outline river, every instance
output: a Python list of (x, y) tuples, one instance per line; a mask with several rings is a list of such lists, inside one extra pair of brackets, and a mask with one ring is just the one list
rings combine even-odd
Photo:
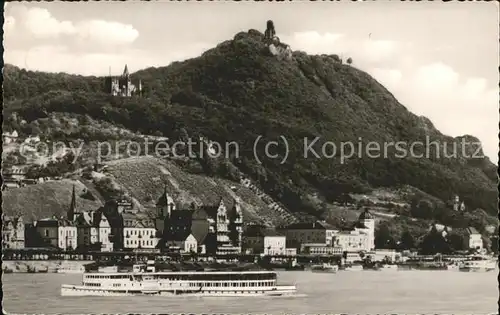
[(356, 313), (365, 314), (386, 313), (411, 314), (419, 313), (434, 314), (438, 313), (459, 314), (489, 314), (498, 312), (498, 293), (497, 271), (485, 273), (465, 273), (453, 271), (379, 271), (339, 272), (335, 274), (292, 272), (279, 272), (279, 281), (285, 284), (296, 283), (299, 293), (297, 297), (274, 297), (258, 298), (254, 297), (234, 298), (199, 297), (149, 297), (143, 296), (131, 297), (60, 297), (60, 284), (80, 284), (82, 275), (74, 274), (3, 274), (3, 303), (5, 311), (12, 313), (61, 313), (66, 314), (89, 313), (175, 313), (232, 314), (236, 313), (255, 314), (279, 314)]

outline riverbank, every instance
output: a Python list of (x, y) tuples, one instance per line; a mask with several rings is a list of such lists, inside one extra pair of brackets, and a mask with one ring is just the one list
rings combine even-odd
[(87, 264), (94, 263), (91, 261), (85, 261), (63, 260), (33, 260), (29, 261), (13, 260), (2, 261), (2, 269), (3, 273), (56, 273), (59, 269), (66, 270), (79, 270), (84, 269)]

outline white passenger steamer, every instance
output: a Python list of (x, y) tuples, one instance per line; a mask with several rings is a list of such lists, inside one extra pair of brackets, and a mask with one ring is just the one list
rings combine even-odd
[(61, 296), (121, 296), (148, 295), (175, 296), (179, 295), (212, 296), (281, 296), (294, 294), (297, 288), (293, 285), (277, 285), (277, 273), (268, 271), (221, 271), (207, 272), (203, 271), (183, 272), (156, 272), (154, 266), (148, 262), (148, 266), (134, 265), (133, 272), (106, 272), (84, 273), (82, 285), (74, 285), (62, 284), (61, 291)]

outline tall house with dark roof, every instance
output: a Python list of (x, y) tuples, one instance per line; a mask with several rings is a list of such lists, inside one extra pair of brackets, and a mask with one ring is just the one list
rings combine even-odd
[(286, 255), (288, 254), (286, 246), (286, 237), (280, 233), (272, 229), (266, 228), (265, 226), (257, 225), (248, 226), (244, 234), (244, 248), (246, 252), (250, 252), (254, 254), (275, 255)]
[(26, 225), (26, 241), (27, 247), (47, 247), (58, 248), (64, 250), (69, 250), (76, 249), (77, 245), (77, 229), (73, 222), (63, 217), (59, 218), (55, 217), (35, 221)]
[(301, 245), (311, 243), (330, 244), (333, 237), (338, 231), (331, 225), (325, 222), (321, 221), (314, 222), (310, 222), (296, 223), (283, 227), (277, 229), (278, 231), (286, 236), (287, 247), (294, 248), (301, 248)]
[(133, 250), (152, 250), (156, 248), (159, 240), (156, 234), (156, 230), (154, 226), (154, 221), (146, 215), (141, 213), (134, 213), (126, 212), (121, 214), (124, 222), (123, 235), (123, 243), (124, 249)]
[(95, 211), (87, 211), (79, 213), (75, 216), (74, 224), (77, 229), (77, 248), (79, 249), (99, 251), (112, 251), (113, 245), (109, 236), (111, 233), (111, 228), (102, 208)]

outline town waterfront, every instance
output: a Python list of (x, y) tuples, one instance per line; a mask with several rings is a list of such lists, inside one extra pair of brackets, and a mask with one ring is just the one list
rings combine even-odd
[(318, 274), (306, 271), (298, 272), (279, 272), (279, 282), (296, 284), (299, 292), (297, 297), (257, 298), (253, 297), (243, 298), (154, 297), (140, 296), (129, 298), (107, 297), (60, 297), (60, 287), (62, 283), (77, 284), (81, 283), (81, 274), (3, 274), (4, 308), (8, 313), (62, 313), (66, 314), (85, 313), (255, 313), (279, 314), (284, 312), (297, 314), (302, 313), (430, 313), (477, 314), (489, 314), (498, 312), (498, 284), (496, 271), (484, 273), (465, 273), (449, 271), (408, 271), (386, 272), (371, 271), (353, 272), (339, 272), (335, 274)]

